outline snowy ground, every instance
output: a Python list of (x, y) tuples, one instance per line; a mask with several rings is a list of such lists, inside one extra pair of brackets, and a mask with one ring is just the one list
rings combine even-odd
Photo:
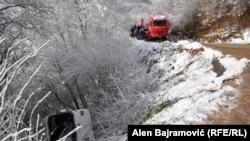
[[(216, 43), (228, 43), (243, 44), (250, 44), (250, 28), (243, 30), (242, 32), (238, 34), (239, 37), (237, 38), (233, 37), (226, 41), (223, 41), (219, 39), (217, 39)], [(218, 29), (218, 31), (216, 31), (213, 33), (211, 33), (203, 36), (208, 37), (219, 36), (221, 38), (225, 38), (229, 36), (234, 29), (233, 27), (231, 28), (228, 27), (223, 29)], [(208, 41), (202, 41), (206, 43)]]
[[(228, 55), (224, 55), (220, 52), (211, 49), (204, 46), (197, 42), (187, 41), (180, 41), (176, 43), (171, 43), (167, 41), (162, 43), (158, 43), (139, 41), (135, 40), (135, 46), (137, 47), (143, 61), (149, 65), (148, 72), (153, 75), (155, 82), (159, 84), (160, 87), (158, 91), (151, 95), (150, 99), (156, 106), (165, 101), (168, 101), (172, 103), (143, 123), (146, 124), (192, 124), (203, 123), (208, 114), (224, 106), (233, 107), (234, 105), (234, 99), (239, 95), (237, 90), (228, 83), (224, 83), (230, 80), (234, 81), (238, 85), (240, 85), (241, 81), (240, 75), (248, 62), (248, 60), (244, 58), (239, 60)], [(226, 68), (223, 74), (219, 76), (214, 72), (213, 59), (217, 58), (221, 64)]]
[(228, 42), (231, 43), (235, 43), (246, 44), (250, 44), (250, 28), (246, 29), (243, 31), (243, 37), (241, 38), (233, 38)]

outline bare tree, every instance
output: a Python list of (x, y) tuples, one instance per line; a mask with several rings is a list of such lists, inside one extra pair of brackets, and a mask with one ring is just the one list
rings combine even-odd
[[(24, 117), (26, 114), (29, 104), (30, 99), (42, 88), (38, 87), (36, 91), (29, 94), (29, 99), (22, 99), (25, 90), (31, 81), (41, 68), (41, 64), (29, 78), (25, 84), (19, 89), (18, 93), (11, 95), (7, 94), (9, 87), (16, 77), (25, 62), (30, 59), (36, 56), (39, 50), (41, 50), (47, 43), (44, 44), (28, 54), (17, 60), (14, 63), (9, 60), (11, 56), (10, 51), (17, 46), (21, 42), (18, 42), (13, 46), (8, 49), (6, 58), (0, 66), (0, 84), (1, 88), (0, 93), (0, 101), (1, 99), (0, 106), (0, 139), (4, 141), (7, 140), (34, 140), (32, 139), (38, 140), (42, 131), (45, 130), (40, 128), (40, 118), (38, 114), (36, 122), (33, 126), (33, 115), (36, 108), (50, 93), (48, 93), (41, 99), (37, 103), (32, 109), (29, 122), (28, 123), (24, 121)], [(1, 42), (4, 40), (2, 38)]]
[[(45, 16), (48, 16), (49, 10), (49, 8), (45, 6), (45, 4), (41, 2), (33, 0), (1, 0), (0, 2), (1, 6), (0, 11), (0, 36), (5, 38), (5, 41), (1, 44), (0, 55), (0, 64), (2, 63), (5, 58), (6, 60), (6, 55), (8, 48), (20, 40), (26, 37), (31, 37), (26, 41), (34, 39), (37, 35), (43, 36), (46, 35), (44, 31), (45, 31), (46, 23)], [(16, 59), (20, 58), (19, 53), (16, 53)], [(13, 53), (17, 50), (12, 50)]]

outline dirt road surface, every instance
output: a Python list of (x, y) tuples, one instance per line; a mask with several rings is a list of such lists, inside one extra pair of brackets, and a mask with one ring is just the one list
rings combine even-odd
[[(213, 114), (208, 117), (207, 122), (209, 124), (250, 124), (250, 62), (245, 69), (241, 76), (242, 80), (241, 85), (235, 85), (234, 87), (239, 90), (240, 94), (240, 95), (236, 100), (236, 106), (232, 110), (228, 110), (228, 108), (223, 108), (218, 112), (213, 113)], [(203, 45), (210, 48), (221, 51), (224, 54), (228, 54), (233, 56), (237, 58), (238, 59), (245, 58), (250, 59), (250, 44), (206, 44), (204, 43)]]

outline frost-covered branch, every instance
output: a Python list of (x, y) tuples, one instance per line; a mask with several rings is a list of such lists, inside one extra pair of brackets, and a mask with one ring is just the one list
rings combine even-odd
[[(56, 141), (64, 141), (71, 135), (76, 132), (80, 129), (84, 127), (83, 126), (79, 126), (77, 127), (71, 131), (63, 137)], [(83, 134), (82, 136), (84, 136)]]
[[(30, 93), (28, 99), (23, 99), (23, 97), (25, 90), (34, 78), (41, 68), (42, 64), (36, 68), (32, 75), (30, 75), (26, 82), (20, 88), (17, 92), (12, 94), (8, 94), (9, 88), (13, 83), (17, 77), (17, 75), (20, 75), (20, 69), (22, 68), (23, 64), (27, 62), (28, 60), (37, 56), (39, 51), (49, 43), (47, 42), (40, 46), (36, 48), (31, 52), (25, 55), (14, 62), (11, 62), (11, 51), (15, 46), (19, 46), (24, 40), (23, 40), (12, 46), (8, 48), (8, 52), (4, 63), (0, 64), (1, 73), (0, 74), (0, 101), (1, 105), (0, 110), (0, 139), (4, 141), (7, 140), (24, 140), (36, 138), (42, 133), (44, 129), (37, 129), (40, 128), (36, 124), (36, 129), (32, 129), (35, 128), (31, 124), (24, 121), (24, 117), (28, 109), (28, 104), (33, 96), (41, 90), (40, 86), (36, 91)], [(37, 104), (32, 110), (32, 115), (36, 108), (44, 99), (48, 97), (49, 93), (42, 98), (41, 98)], [(36, 122), (39, 123), (39, 117)], [(34, 120), (33, 118), (29, 120)]]

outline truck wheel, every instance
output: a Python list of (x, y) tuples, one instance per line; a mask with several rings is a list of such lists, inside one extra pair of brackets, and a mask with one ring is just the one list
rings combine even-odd
[(149, 36), (147, 36), (146, 41), (151, 41), (152, 38)]

